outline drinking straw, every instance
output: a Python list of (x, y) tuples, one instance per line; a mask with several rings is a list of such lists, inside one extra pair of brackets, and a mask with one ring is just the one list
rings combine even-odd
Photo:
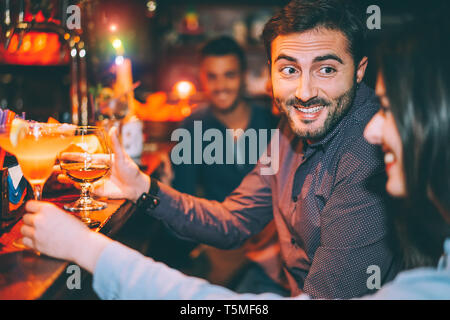
[[(3, 110), (3, 119), (2, 123), (4, 123), (6, 127), (7, 126), (11, 124), (15, 116), (15, 114), (13, 111), (9, 110), (5, 110), (4, 112)], [(0, 150), (0, 168), (3, 168), (4, 160), (6, 152), (2, 147)]]

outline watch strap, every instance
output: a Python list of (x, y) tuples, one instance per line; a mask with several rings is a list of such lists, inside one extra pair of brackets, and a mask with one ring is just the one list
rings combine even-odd
[(158, 182), (155, 178), (150, 178), (150, 187), (148, 193), (143, 193), (139, 198), (137, 201), (137, 206), (139, 207), (143, 207), (147, 208), (154, 209), (159, 205), (160, 201), (159, 197), (157, 195), (159, 191), (159, 187)]

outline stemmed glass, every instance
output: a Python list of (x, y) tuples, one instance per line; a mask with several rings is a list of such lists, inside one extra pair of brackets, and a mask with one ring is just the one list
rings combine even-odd
[[(52, 124), (16, 119), (10, 124), (0, 126), (0, 146), (8, 152), (15, 156), (19, 164), (23, 174), (32, 187), (35, 200), (41, 200), (43, 187), (46, 181), (52, 173), (54, 164), (58, 153), (69, 145), (74, 137), (76, 126), (68, 124)], [(13, 243), (16, 247), (25, 248), (20, 239)]]
[(111, 149), (109, 145), (105, 130), (101, 127), (89, 126), (78, 126), (75, 131), (75, 136), (71, 144), (63, 150), (58, 155), (60, 166), (64, 173), (72, 180), (80, 184), (81, 190), (80, 198), (74, 202), (64, 206), (65, 209), (72, 212), (80, 212), (80, 216), (82, 221), (88, 225), (91, 221), (89, 215), (90, 211), (97, 210), (101, 210), (107, 207), (107, 204), (93, 199), (90, 194), (91, 184), (105, 176), (110, 171), (111, 157)]

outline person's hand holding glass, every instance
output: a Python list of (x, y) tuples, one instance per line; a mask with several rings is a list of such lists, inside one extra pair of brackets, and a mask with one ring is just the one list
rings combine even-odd
[[(140, 170), (136, 163), (132, 160), (123, 148), (117, 133), (117, 128), (113, 127), (109, 132), (109, 136), (113, 153), (112, 158), (111, 171), (109, 175), (103, 179), (92, 184), (92, 193), (97, 196), (102, 197), (106, 197), (112, 199), (127, 199), (136, 202), (143, 192), (148, 192), (150, 184), (150, 177)], [(66, 175), (68, 174), (64, 172), (58, 176), (58, 181), (65, 183), (73, 183), (73, 180)]]
[[(41, 200), (43, 187), (46, 181), (52, 173), (54, 164), (58, 153), (69, 145), (73, 139), (76, 127), (69, 124), (52, 124), (27, 121), (20, 119), (16, 119), (10, 124), (0, 126), (0, 146), (8, 152), (15, 156), (21, 168), (23, 175), (32, 186), (35, 200)], [(22, 248), (23, 246), (20, 239), (14, 242), (14, 245)]]
[(91, 222), (89, 212), (95, 210), (101, 210), (107, 207), (106, 203), (94, 200), (90, 194), (91, 184), (101, 179), (109, 172), (111, 164), (111, 150), (104, 129), (100, 127), (86, 126), (80, 126), (76, 128), (74, 139), (71, 144), (59, 153), (59, 157), (60, 166), (65, 175), (73, 181), (79, 184), (81, 188), (81, 195), (79, 199), (73, 203), (64, 205), (65, 210), (76, 212), (80, 212), (81, 220), (87, 224)]

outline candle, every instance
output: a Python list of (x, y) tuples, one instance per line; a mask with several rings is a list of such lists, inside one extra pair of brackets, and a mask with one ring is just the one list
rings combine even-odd
[(125, 57), (120, 64), (116, 64), (116, 72), (115, 95), (116, 97), (121, 96), (126, 93), (129, 111), (132, 113), (134, 112), (134, 97), (133, 86), (132, 69), (131, 60)]

